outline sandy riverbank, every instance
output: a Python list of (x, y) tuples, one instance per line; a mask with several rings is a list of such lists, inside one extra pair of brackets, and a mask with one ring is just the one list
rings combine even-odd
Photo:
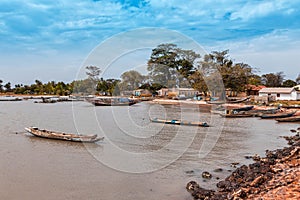
[(288, 141), (289, 147), (272, 151), (266, 151), (266, 157), (262, 158), (256, 156), (253, 158), (256, 162), (247, 166), (245, 165), (238, 168), (229, 176), (225, 180), (221, 181), (217, 184), (217, 191), (209, 190), (202, 188), (197, 182), (193, 181), (189, 182), (186, 187), (194, 198), (202, 200), (207, 199), (211, 200), (238, 199), (255, 199), (259, 200), (284, 199), (300, 199), (300, 144), (299, 127), (295, 134), (297, 135), (284, 137)]

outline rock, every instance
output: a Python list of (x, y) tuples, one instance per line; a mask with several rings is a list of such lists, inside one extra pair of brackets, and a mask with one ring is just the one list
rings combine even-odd
[[(254, 199), (258, 200), (267, 199), (297, 199), (300, 195), (300, 184), (299, 186), (300, 178), (300, 137), (296, 135), (294, 136), (284, 137), (291, 146), (285, 148), (272, 151), (266, 151), (266, 157), (261, 158), (261, 157), (257, 155), (252, 158), (257, 161), (247, 166), (243, 165), (231, 173), (225, 180), (219, 181), (216, 185), (218, 189), (215, 191), (205, 189), (200, 187), (196, 182), (192, 181), (187, 185), (187, 189), (195, 199), (221, 200), (226, 199), (236, 200), (241, 199)], [(210, 177), (210, 172), (203, 172), (202, 177)], [(220, 171), (216, 169), (215, 172)]]
[(209, 172), (205, 171), (202, 173), (202, 177), (206, 179), (211, 179), (212, 177), (212, 176)]

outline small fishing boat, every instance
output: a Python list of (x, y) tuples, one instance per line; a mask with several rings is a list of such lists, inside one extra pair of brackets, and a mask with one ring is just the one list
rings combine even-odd
[(241, 103), (250, 99), (250, 97), (243, 98), (239, 99), (232, 99), (227, 97), (226, 100), (227, 103)]
[(291, 116), (293, 117), (289, 117), (278, 119), (276, 119), (276, 121), (281, 122), (300, 122), (300, 116)]
[(88, 99), (86, 100), (96, 106), (129, 106), (133, 105), (137, 103), (138, 102), (131, 99), (122, 97), (104, 97), (102, 98), (98, 98)]
[(283, 118), (290, 117), (294, 115), (295, 113), (296, 112), (291, 112), (287, 113), (286, 112), (282, 113), (268, 114), (264, 114), (261, 116), (259, 116), (263, 119), (268, 119)]
[(162, 119), (154, 118), (149, 120), (151, 120), (151, 122), (158, 123), (170, 124), (175, 125), (181, 125), (194, 126), (209, 127), (209, 125), (205, 122), (190, 122), (179, 120), (174, 119), (172, 120), (168, 120)]
[(219, 114), (223, 117), (230, 118), (241, 118), (250, 117), (254, 117), (254, 115), (252, 114), (244, 114), (240, 113), (234, 114), (235, 113), (230, 113), (228, 114)]
[(40, 129), (36, 127), (26, 127), (25, 130), (35, 136), (44, 138), (53, 139), (70, 141), (77, 142), (81, 142), (90, 143), (99, 141), (104, 139), (104, 137), (99, 137), (95, 134), (96, 135), (80, 135), (68, 133), (59, 132), (55, 131), (51, 131), (43, 129)]
[(248, 111), (253, 109), (255, 107), (253, 106), (246, 106), (244, 107), (236, 108), (232, 109), (232, 112), (236, 112), (235, 113), (243, 111)]

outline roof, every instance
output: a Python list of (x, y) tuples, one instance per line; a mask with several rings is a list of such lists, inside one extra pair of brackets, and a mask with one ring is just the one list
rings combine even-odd
[(282, 88), (263, 88), (258, 92), (261, 93), (284, 93), (288, 94), (294, 91), (295, 89), (291, 87), (292, 88), (286, 88), (280, 87)]
[(246, 86), (247, 91), (248, 90), (257, 91), (261, 90), (262, 88), (266, 88), (266, 86), (262, 85), (253, 85), (249, 84), (247, 85)]

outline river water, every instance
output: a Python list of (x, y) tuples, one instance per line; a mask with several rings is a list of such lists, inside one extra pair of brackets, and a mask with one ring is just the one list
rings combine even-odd
[[(204, 187), (214, 189), (214, 184), (218, 182), (217, 177), (222, 179), (230, 174), (230, 170), (235, 170), (229, 163), (236, 162), (247, 165), (250, 161), (243, 157), (256, 154), (264, 155), (265, 150), (280, 148), (286, 145), (286, 141), (278, 136), (289, 135), (289, 129), (297, 128), (298, 124), (279, 124), (274, 120), (261, 120), (257, 118), (239, 119), (226, 119), (207, 113), (202, 113), (196, 108), (191, 107), (185, 108), (170, 105), (165, 106), (143, 102), (129, 107), (95, 107), (86, 102), (46, 104), (36, 104), (29, 100), (17, 102), (0, 102), (0, 121), (1, 125), (0, 134), (0, 199), (76, 199), (127, 200), (140, 199), (155, 200), (159, 199), (188, 200), (192, 199), (185, 189), (186, 183), (194, 179)], [(26, 126), (35, 126), (46, 129), (77, 133), (92, 134), (96, 133), (106, 139), (95, 144), (84, 144), (37, 138), (23, 131)], [(212, 127), (201, 127), (179, 126), (151, 123), (149, 119), (155, 117), (170, 119), (181, 119), (189, 121), (207, 121)], [(210, 180), (203, 180), (200, 174), (204, 171), (210, 171), (214, 177)], [(213, 172), (218, 168), (222, 168), (223, 172)]]

